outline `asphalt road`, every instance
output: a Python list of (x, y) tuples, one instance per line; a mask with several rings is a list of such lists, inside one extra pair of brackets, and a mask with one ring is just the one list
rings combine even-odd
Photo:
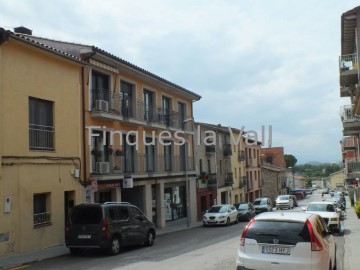
[[(107, 254), (97, 251), (88, 251), (78, 256), (67, 255), (34, 263), (23, 268), (29, 269), (45, 269), (49, 270), (54, 269), (85, 269), (89, 270), (98, 269), (113, 269), (136, 270), (150, 269), (163, 270), (175, 269), (188, 270), (234, 270), (236, 254), (242, 231), (247, 222), (241, 222), (241, 223), (229, 226), (219, 227), (200, 227), (187, 230), (159, 236), (152, 247), (143, 247), (139, 246), (125, 249), (117, 256), (108, 256)], [(337, 270), (343, 270), (344, 246), (344, 240), (342, 236), (335, 236), (337, 244)], [(299, 201), (299, 206), (292, 211), (299, 211), (311, 201), (321, 200), (321, 194), (315, 194), (304, 200)]]

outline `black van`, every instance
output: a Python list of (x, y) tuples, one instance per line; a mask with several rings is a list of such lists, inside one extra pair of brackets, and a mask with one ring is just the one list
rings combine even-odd
[(78, 254), (83, 248), (99, 248), (107, 250), (111, 255), (115, 255), (119, 253), (121, 247), (125, 246), (145, 243), (146, 246), (153, 246), (156, 235), (155, 225), (150, 221), (146, 217), (137, 207), (129, 203), (119, 202), (108, 202), (103, 204), (95, 203), (85, 203), (74, 206), (70, 213), (65, 230), (65, 240), (66, 246), (70, 249), (70, 253), (74, 255)]

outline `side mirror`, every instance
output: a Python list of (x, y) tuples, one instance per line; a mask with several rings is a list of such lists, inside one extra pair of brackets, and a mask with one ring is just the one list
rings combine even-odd
[(304, 207), (300, 208), (303, 210), (301, 211), (306, 211), (306, 208)]

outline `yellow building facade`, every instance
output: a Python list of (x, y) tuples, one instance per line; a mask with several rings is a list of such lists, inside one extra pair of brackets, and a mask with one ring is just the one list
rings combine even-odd
[(122, 201), (132, 203), (141, 209), (148, 218), (161, 228), (166, 226), (167, 222), (180, 219), (187, 219), (188, 224), (196, 221), (196, 172), (194, 167), (193, 128), (193, 102), (199, 100), (200, 96), (182, 87), (153, 74), (103, 50), (96, 47), (37, 38), (38, 42), (43, 42), (60, 50), (67, 50), (90, 64), (85, 71), (84, 107), (86, 128), (85, 134), (84, 159), (86, 184), (84, 201), (101, 203), (109, 201)]
[(81, 75), (84, 64), (81, 60), (45, 46), (24, 35), (14, 33), (0, 28), (0, 163), (0, 257), (64, 244), (65, 220), (69, 209), (73, 205), (82, 201), (81, 170), (81, 132), (82, 128), (81, 109)]
[(238, 203), (246, 201), (246, 193), (245, 189), (247, 184), (245, 166), (246, 163), (245, 142), (242, 131), (237, 129), (231, 129), (230, 138), (231, 146), (233, 150), (231, 158), (231, 165), (234, 177), (234, 181), (232, 187), (232, 203)]

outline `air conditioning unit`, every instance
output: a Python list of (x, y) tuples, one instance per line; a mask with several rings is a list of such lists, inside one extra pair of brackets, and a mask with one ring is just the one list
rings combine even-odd
[(96, 165), (96, 171), (101, 174), (106, 174), (110, 173), (110, 163), (108, 162), (97, 162)]
[(103, 111), (107, 112), (109, 109), (109, 105), (108, 101), (102, 100), (96, 100), (95, 107), (96, 111)]

